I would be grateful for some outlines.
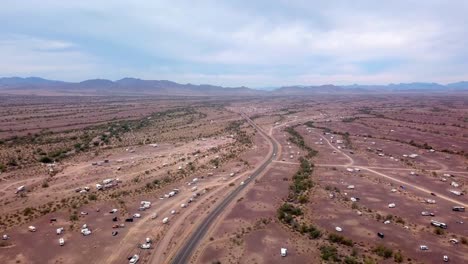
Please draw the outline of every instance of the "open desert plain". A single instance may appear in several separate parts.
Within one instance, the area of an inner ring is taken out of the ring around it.
[[[468,205],[467,192],[468,107],[465,96],[435,95],[322,95],[303,97],[248,97],[225,99],[217,97],[82,97],[78,96],[48,97],[13,95],[1,97],[0,186],[1,206],[0,229],[5,239],[0,243],[0,257],[4,263],[127,263],[132,256],[138,255],[141,263],[440,263],[446,255],[452,263],[468,263],[468,217],[462,209]],[[287,249],[287,256],[281,256],[281,248]]]

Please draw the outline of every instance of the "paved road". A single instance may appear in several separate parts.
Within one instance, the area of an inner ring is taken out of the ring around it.
[[[253,126],[263,137],[269,141],[270,147],[271,152],[270,152],[267,160],[251,174],[251,178],[244,181],[244,185],[240,185],[231,193],[216,207],[209,214],[205,220],[196,230],[189,238],[175,256],[172,262],[174,264],[184,264],[188,263],[193,252],[196,247],[205,235],[214,221],[245,187],[259,175],[264,172],[267,166],[273,161],[278,150],[278,145],[274,139],[268,135],[257,126],[251,119],[244,115],[243,116],[251,126]]]

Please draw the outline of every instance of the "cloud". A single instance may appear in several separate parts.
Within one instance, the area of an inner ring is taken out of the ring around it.
[[[265,0],[251,1],[135,1],[131,3],[122,0],[94,1],[87,0],[67,2],[56,0],[38,1],[5,1],[0,12],[0,23],[9,26],[0,28],[0,55],[6,56],[0,63],[0,75],[37,75],[59,79],[72,80],[98,77],[116,79],[126,76],[142,77],[150,79],[169,79],[180,82],[209,83],[233,86],[268,86],[294,84],[351,83],[381,83],[411,81],[426,81],[449,82],[468,78],[466,71],[468,64],[468,33],[467,22],[468,2],[435,0],[378,2],[369,0],[347,1]]]

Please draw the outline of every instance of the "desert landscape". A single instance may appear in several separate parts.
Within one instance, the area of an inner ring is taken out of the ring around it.
[[[445,255],[454,263],[468,262],[466,253],[468,233],[465,214],[468,170],[466,125],[468,112],[465,97],[448,96],[352,95],[337,96],[283,97],[249,97],[228,100],[219,98],[62,97],[3,96],[0,112],[1,129],[0,174],[1,215],[0,224],[3,238],[0,249],[0,256],[7,263],[126,263],[136,254],[141,263],[403,263],[442,262]],[[281,257],[280,248],[287,249],[287,257]]]

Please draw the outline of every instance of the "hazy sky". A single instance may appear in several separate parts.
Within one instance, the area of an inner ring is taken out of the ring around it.
[[[167,1],[149,0],[145,1],[93,0],[66,1],[62,0],[1,0],[0,7],[0,76],[33,76],[72,81],[94,78],[118,79],[129,76],[146,79],[167,79],[183,83],[205,83],[233,86],[245,85],[255,87],[301,84],[378,84],[420,81],[447,83],[468,79],[468,1],[463,0],[341,1],[248,0],[226,1],[177,0]]]

